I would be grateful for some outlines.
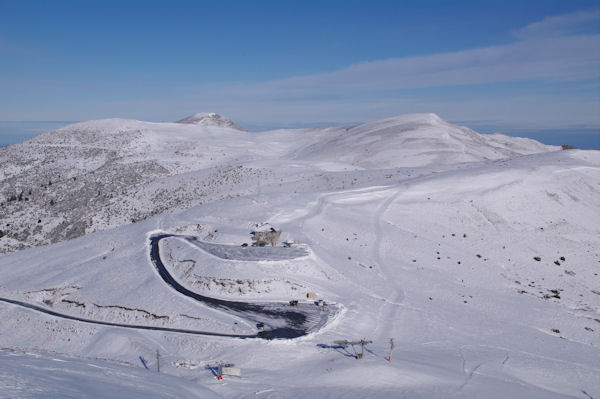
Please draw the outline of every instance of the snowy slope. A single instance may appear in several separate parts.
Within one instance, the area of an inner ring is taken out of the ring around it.
[[[185,173],[170,172],[136,189],[131,207],[151,203],[153,187],[161,187],[165,202],[200,177],[206,182],[212,171],[233,171],[213,183],[215,198],[178,211],[174,205],[144,220],[47,246],[6,254],[0,257],[0,298],[26,303],[61,314],[101,322],[207,331],[225,334],[254,334],[258,329],[249,317],[209,307],[180,294],[162,280],[151,261],[149,237],[159,231],[197,237],[201,245],[174,236],[161,242],[161,258],[179,283],[199,294],[232,301],[284,303],[293,299],[312,307],[305,294],[313,293],[330,303],[331,315],[320,328],[293,340],[244,339],[117,327],[66,319],[0,300],[0,346],[17,352],[0,352],[0,371],[18,384],[1,386],[0,396],[36,397],[30,390],[20,395],[17,386],[36,385],[37,371],[54,369],[47,363],[78,357],[113,374],[151,381],[162,396],[204,397],[207,389],[222,397],[320,397],[587,398],[600,396],[600,251],[600,151],[556,151],[534,142],[483,136],[450,125],[444,135],[436,117],[415,115],[384,120],[369,127],[264,132],[255,136],[248,133],[170,124],[172,135],[193,142],[193,134],[203,134],[201,145],[220,145],[228,160],[203,168],[198,160],[183,161],[170,150],[160,151],[160,137],[151,123],[126,122],[146,126],[134,142],[156,143],[149,153],[161,165],[180,162]],[[282,240],[298,241],[298,252],[284,258],[268,247],[245,258],[240,244],[250,242],[249,230],[282,228]],[[154,370],[156,349],[161,353],[161,372],[182,383],[177,394],[169,381],[157,380],[155,371],[145,370],[139,356]],[[242,369],[242,376],[216,380],[214,370],[218,362],[231,362]],[[55,373],[71,376],[78,367],[93,388],[104,380],[76,362]],[[372,340],[360,361],[351,347],[341,348],[334,340]],[[408,145],[416,131],[396,128],[417,123],[424,143],[420,149]],[[140,396],[149,391],[141,383],[127,386],[128,392]],[[393,157],[377,143],[388,140],[397,148]],[[387,361],[390,337],[396,342],[391,363]],[[26,352],[43,358],[39,365]],[[198,386],[198,392],[186,393],[189,386]],[[374,151],[365,157],[362,151],[366,146]],[[412,158],[413,166],[398,166]],[[49,382],[47,393],[58,386]],[[335,153],[346,144],[348,152]]]
[[[214,113],[200,113],[176,123],[155,123],[118,119],[97,120],[70,125],[42,135],[26,142],[0,149],[0,216],[3,222],[2,231],[6,238],[0,240],[0,253],[62,241],[104,229],[120,226],[168,211],[183,210],[195,205],[252,193],[265,184],[293,183],[285,169],[298,169],[328,172],[361,169],[376,171],[396,167],[436,166],[504,158],[557,149],[526,139],[480,135],[468,129],[451,125],[432,114],[407,115],[357,126],[275,131],[252,134],[238,129],[230,120]]]
[[[319,142],[297,154],[299,158],[318,160],[325,158],[333,158],[341,162],[364,168],[383,168],[424,166],[434,164],[452,164],[460,162],[473,162],[487,160],[493,160],[546,151],[552,148],[528,139],[515,139],[500,135],[481,135],[467,128],[449,124],[434,114],[410,114],[355,126],[330,137],[326,143]]]
[[[46,352],[26,352],[2,349],[0,353],[0,395],[5,398],[14,397],[22,398],[26,397],[67,398],[77,399],[90,398],[122,398],[126,399],[137,398],[143,399],[154,398],[158,399],[167,398],[179,399],[200,397],[209,399],[222,397],[195,383],[171,376],[133,367],[129,364],[121,364],[94,359],[75,358]]]

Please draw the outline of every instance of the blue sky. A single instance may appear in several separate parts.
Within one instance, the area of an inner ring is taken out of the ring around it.
[[[411,112],[435,112],[444,118],[485,132],[498,131],[516,133],[562,132],[585,135],[593,141],[600,137],[600,1],[510,1],[323,1],[55,1],[0,0],[0,121],[74,121],[112,117],[120,117],[154,121],[173,121],[199,111],[218,112],[251,129],[368,121]]]

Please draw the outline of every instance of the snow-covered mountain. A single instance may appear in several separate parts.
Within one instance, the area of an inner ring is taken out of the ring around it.
[[[237,126],[232,120],[215,113],[211,113],[204,112],[198,113],[185,118],[178,121],[176,123],[188,124],[192,124],[206,126],[221,127],[232,128],[238,130],[244,130]]]
[[[110,396],[148,395],[151,386],[157,397],[308,397],[588,398],[600,396],[600,251],[600,151],[561,150],[529,140],[482,134],[449,124],[432,114],[402,116],[357,126],[250,133],[227,127],[117,120],[90,121],[50,132],[28,142],[0,150],[2,169],[2,248],[9,253],[0,256],[0,318],[0,378],[0,396],[34,397],[39,391],[54,394],[58,381],[68,381],[70,396],[102,397],[73,382],[76,372],[92,387],[102,386],[109,374],[124,391]],[[262,340],[256,320],[268,314],[265,330],[293,327],[293,315],[299,315],[306,334],[294,339]],[[246,248],[252,230],[267,230],[282,229],[281,238],[293,247]],[[214,378],[219,362],[241,367],[242,377]],[[339,340],[364,340],[369,342],[360,361],[356,355],[361,346],[340,345]],[[63,242],[14,252],[19,248],[53,241]],[[188,291],[218,301],[199,303]],[[163,378],[156,378],[158,350]],[[390,358],[390,337],[396,344]],[[316,306],[323,299],[329,307]]]
[[[292,181],[297,177],[303,181],[308,177],[289,173],[283,170],[302,161],[305,169],[318,176],[324,170],[362,169],[376,172],[388,168],[454,164],[506,158],[556,149],[531,140],[478,134],[469,129],[451,125],[432,114],[407,115],[352,127],[343,127],[249,133],[241,130],[230,120],[214,113],[199,113],[176,123],[155,123],[118,119],[99,120],[73,124],[39,136],[29,141],[0,149],[0,187],[2,230],[4,237],[0,242],[0,253],[62,241],[104,229],[125,225],[160,213],[186,209],[192,206],[234,196],[247,195],[256,192],[261,185],[279,184],[282,179],[291,187],[304,183]]]
[[[411,114],[378,121],[340,130],[301,150],[297,157],[319,161],[325,159],[332,159],[363,168],[384,168],[424,166],[434,164],[451,164],[508,158],[551,150],[552,148],[530,139],[514,138],[502,135],[481,135],[470,129],[450,124],[434,114]]]

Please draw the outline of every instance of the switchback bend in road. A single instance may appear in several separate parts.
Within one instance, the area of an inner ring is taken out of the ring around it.
[[[266,339],[285,339],[296,338],[307,334],[311,329],[311,325],[322,325],[328,317],[328,311],[322,312],[314,304],[300,303],[293,308],[287,303],[252,303],[217,299],[196,293],[184,287],[171,275],[163,263],[160,256],[160,240],[173,237],[188,240],[194,240],[190,237],[167,234],[158,234],[150,237],[150,258],[162,280],[181,294],[194,299],[210,307],[233,314],[265,326],[265,330],[251,337]]]
[[[189,334],[231,338],[284,339],[291,339],[303,336],[310,332],[315,331],[326,323],[330,315],[331,310],[322,311],[312,304],[300,303],[293,308],[287,303],[250,303],[246,302],[222,300],[198,294],[189,290],[176,281],[164,265],[160,257],[160,240],[171,237],[191,240],[195,238],[166,234],[150,236],[150,258],[157,272],[164,282],[181,294],[191,298],[211,307],[246,319],[264,325],[264,330],[252,335],[232,334],[195,330],[143,325],[137,325],[89,319],[58,312],[49,309],[45,307],[7,298],[0,297],[0,302],[6,303],[25,308],[52,316],[74,321],[98,325],[147,330]]]

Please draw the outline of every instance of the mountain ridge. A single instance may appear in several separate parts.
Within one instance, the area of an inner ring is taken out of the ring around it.
[[[0,239],[0,252],[8,252],[36,245],[42,245],[77,237],[81,235],[141,220],[161,212],[181,209],[233,195],[249,195],[259,184],[270,184],[288,164],[302,163],[304,169],[315,174],[322,172],[332,173],[346,169],[362,169],[381,177],[384,169],[457,164],[467,162],[481,162],[558,149],[528,140],[524,141],[508,137],[486,137],[469,129],[449,124],[434,114],[410,114],[354,126],[272,131],[250,133],[232,128],[228,122],[223,126],[202,122],[207,115],[211,121],[230,121],[213,113],[200,113],[192,116],[188,123],[157,123],[115,118],[87,121],[66,126],[46,133],[27,141],[0,149],[0,162],[5,165],[0,172],[0,215],[8,226],[3,226],[4,238]]]
[[[100,373],[102,386],[126,384],[145,398],[156,369],[176,386],[174,397],[198,397],[207,391],[192,388],[196,383],[225,397],[254,397],[265,392],[289,399],[317,394],[324,399],[378,397],[524,397],[533,399],[599,397],[598,376],[600,219],[600,151],[566,150],[502,136],[488,138],[430,115],[409,115],[357,126],[249,133],[216,126],[114,120],[85,123],[0,151],[0,247],[0,348],[0,372],[9,383],[0,385],[0,396],[18,396],[23,392],[63,392],[74,380],[101,381],[68,359],[78,358]],[[252,232],[275,228],[285,245],[249,248]],[[298,339],[287,336],[267,342],[258,333],[300,329],[308,334]],[[218,366],[226,361],[243,370],[240,377],[215,378]],[[367,343],[360,358],[358,348],[338,343],[363,338]],[[99,395],[89,387],[77,385],[82,396]],[[202,296],[226,306],[205,306]],[[114,379],[114,373],[135,378]]]

